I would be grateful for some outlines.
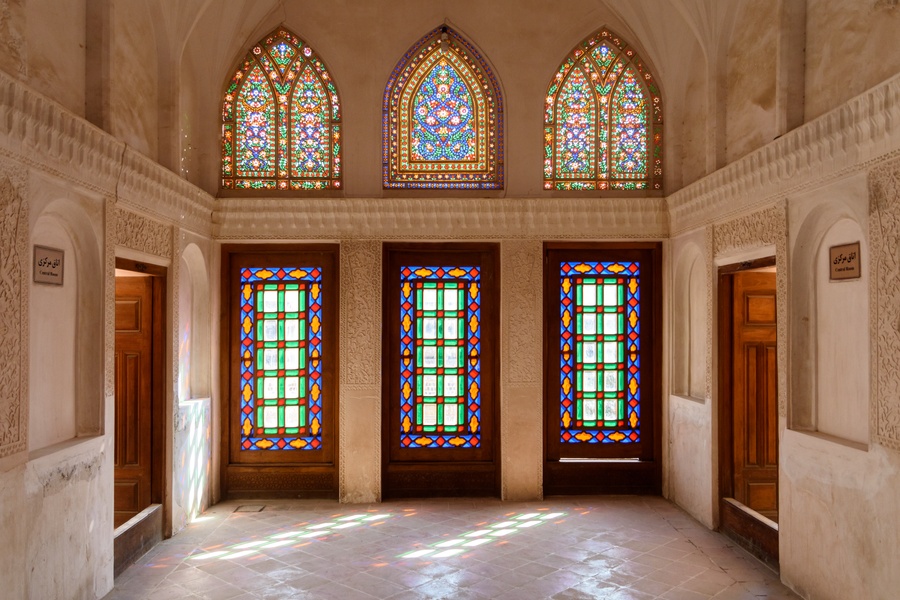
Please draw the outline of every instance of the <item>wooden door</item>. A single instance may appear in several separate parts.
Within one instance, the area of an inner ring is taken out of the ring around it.
[[[774,272],[751,271],[735,273],[733,289],[733,354],[732,358],[733,422],[733,496],[735,500],[776,522],[778,518],[778,447],[776,345],[776,289]]]
[[[151,504],[152,458],[152,420],[153,278],[148,276],[116,277],[115,326],[115,455],[114,480],[114,526],[119,526]]]
[[[545,494],[640,493],[658,495],[661,491],[661,436],[657,425],[661,411],[657,381],[660,371],[661,352],[659,287],[661,251],[658,243],[607,244],[546,243],[544,273],[545,372],[544,377],[544,455],[543,482]]]
[[[385,246],[383,380],[383,453],[382,489],[384,497],[459,496],[483,496],[499,494],[498,417],[495,406],[497,397],[499,298],[498,246],[494,244],[394,244]]]
[[[337,320],[339,268],[337,245],[317,245],[223,246],[223,309],[223,370],[229,397],[223,416],[223,495],[227,498],[277,497],[338,497],[337,366],[339,330]]]

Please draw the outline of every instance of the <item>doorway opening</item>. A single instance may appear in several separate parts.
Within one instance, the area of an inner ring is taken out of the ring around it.
[[[719,268],[718,278],[719,325],[718,330],[719,380],[719,488],[720,530],[776,569],[778,564],[778,424],[776,267],[774,256]]]
[[[171,534],[166,525],[169,521],[165,504],[165,481],[163,468],[165,464],[165,303],[167,268],[117,257],[115,284],[115,363],[114,496],[114,570],[116,575],[152,546]]]

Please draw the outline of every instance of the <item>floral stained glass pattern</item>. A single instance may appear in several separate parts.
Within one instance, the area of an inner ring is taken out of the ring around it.
[[[620,38],[607,30],[601,30],[578,45],[569,55],[557,71],[548,89],[545,105],[544,164],[544,188],[562,190],[662,190],[662,106],[659,90],[651,74],[637,54]]]
[[[317,450],[322,447],[323,423],[322,307],[323,303],[322,271],[319,267],[299,266],[295,268],[243,268],[240,274],[240,419],[240,450]]]
[[[405,266],[401,268],[400,337],[400,445],[405,448],[478,448],[481,444],[481,280],[479,267],[455,266]]]
[[[336,87],[323,62],[310,47],[288,31],[280,28],[254,46],[237,69],[226,90],[223,106],[222,155],[222,187],[226,189],[303,190],[337,189],[341,187],[341,109]]]
[[[499,189],[503,187],[502,102],[498,84],[490,68],[477,50],[450,28],[442,27],[432,31],[410,49],[394,69],[385,91],[383,131],[384,188]]]
[[[640,264],[636,262],[562,262],[559,270],[560,292],[559,325],[560,337],[559,394],[560,442],[566,444],[625,444],[641,442],[641,321]]]

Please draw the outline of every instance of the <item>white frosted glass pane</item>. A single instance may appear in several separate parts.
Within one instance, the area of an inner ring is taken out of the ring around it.
[[[458,337],[457,333],[458,325],[457,319],[453,318],[445,318],[443,321],[444,332],[443,339],[448,340],[454,340]]]
[[[300,329],[299,325],[300,321],[295,319],[286,319],[285,322],[285,341],[295,341],[299,340]]]
[[[299,398],[299,377],[285,377],[285,398]]]
[[[588,421],[592,421],[596,420],[597,416],[597,401],[592,399],[588,399],[583,401],[583,419]]]
[[[444,368],[459,368],[458,357],[458,347],[452,346],[444,347]]]
[[[596,314],[591,313],[589,314],[584,314],[582,322],[582,333],[586,335],[592,335],[597,333],[597,329]]]
[[[443,307],[445,311],[453,311],[458,310],[458,289],[450,289],[448,290],[444,290],[444,307]]]
[[[287,291],[284,293],[284,297],[285,307],[284,305],[285,312],[299,312],[299,291],[293,290],[291,291]]]
[[[263,294],[263,312],[278,312],[278,306],[277,302],[278,296],[278,291],[264,291]]]
[[[436,396],[437,388],[437,375],[424,375],[423,378],[423,396],[430,397]]]
[[[277,320],[263,320],[263,337],[264,341],[278,341],[278,324]]]
[[[299,369],[299,348],[286,348],[285,351],[285,368],[289,370]]]
[[[618,400],[606,400],[604,403],[604,420],[616,420],[618,417],[618,413],[617,409],[618,405]]]
[[[603,344],[604,358],[604,363],[613,363],[617,362],[618,358],[618,342],[607,342]]]
[[[437,289],[424,289],[422,297],[422,310],[431,311],[437,310]]]
[[[597,289],[596,285],[583,285],[582,288],[582,306],[596,306],[597,294]]]
[[[618,375],[617,371],[605,371],[604,374],[603,384],[603,388],[604,392],[613,392],[618,391]]]
[[[299,427],[299,406],[285,406],[285,427]]]
[[[584,342],[583,345],[583,362],[589,364],[596,363],[597,354],[597,344],[594,342]]]
[[[443,381],[444,383],[444,391],[443,395],[446,397],[458,397],[458,377],[449,375],[444,377]]]
[[[268,406],[264,408],[264,413],[263,418],[264,422],[263,426],[267,428],[273,428],[278,427],[278,408],[274,406]]]
[[[603,285],[603,304],[606,306],[614,306],[618,304],[618,285]]]
[[[603,334],[607,335],[618,334],[619,333],[619,321],[617,313],[607,313],[603,315]]]
[[[423,321],[423,335],[424,339],[436,339],[437,331],[437,319],[433,318],[424,318]]]
[[[458,425],[458,404],[446,404],[443,406],[444,412],[444,426],[454,426]]]
[[[428,426],[432,426],[437,424],[437,404],[423,404],[423,425]]]
[[[264,349],[264,369],[270,370],[271,369],[278,369],[278,349]]]
[[[427,346],[423,348],[423,368],[437,368],[437,348],[433,346]]]
[[[583,371],[583,392],[597,392],[597,375],[595,371]]]
[[[277,398],[278,394],[278,377],[268,377],[266,378],[262,378],[263,386],[263,399],[270,399]]]

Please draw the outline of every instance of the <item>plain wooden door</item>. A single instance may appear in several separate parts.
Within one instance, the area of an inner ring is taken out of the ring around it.
[[[115,399],[116,405],[115,419],[114,524],[117,527],[151,504],[152,450],[152,406],[153,290],[152,277],[116,277]]]
[[[774,272],[751,271],[735,273],[733,289],[733,352],[732,356],[733,384],[733,489],[734,499],[776,522],[778,518],[778,459],[776,341],[776,285]]]

